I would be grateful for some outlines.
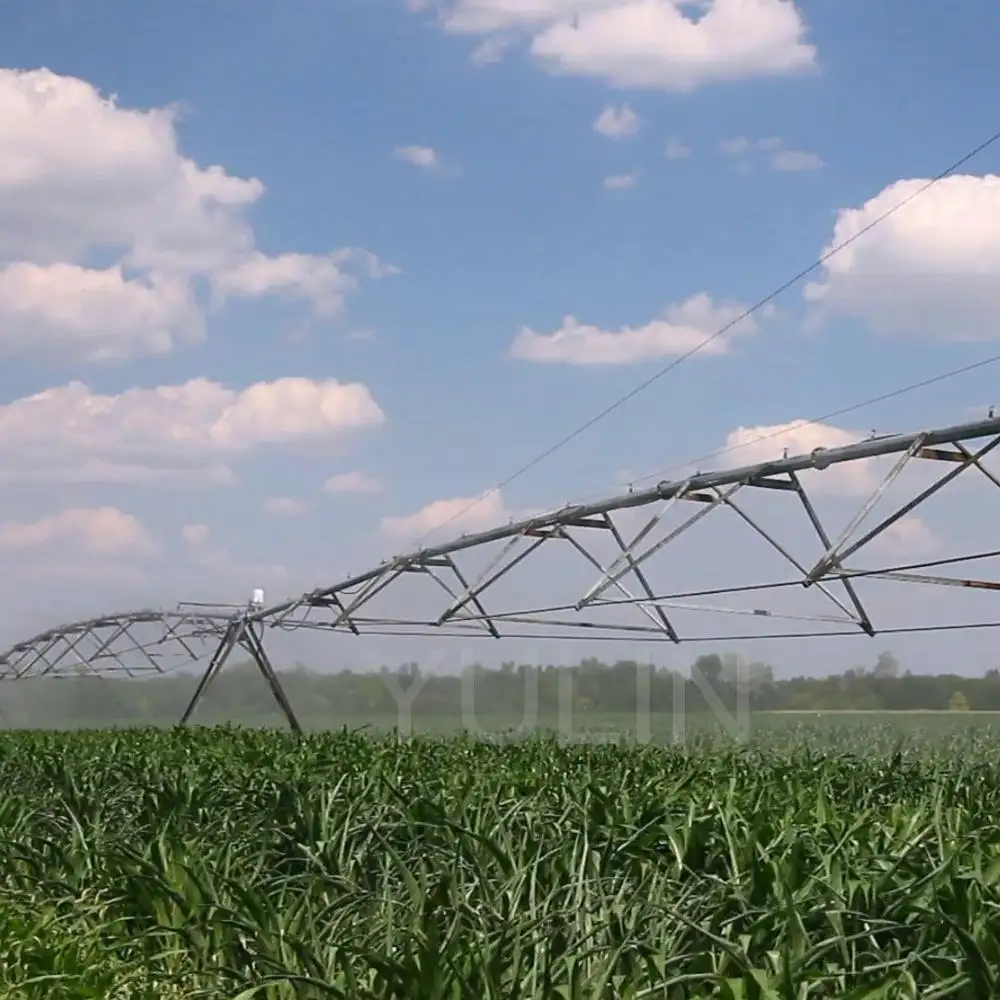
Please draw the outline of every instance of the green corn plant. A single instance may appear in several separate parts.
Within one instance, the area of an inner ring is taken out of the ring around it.
[[[267,730],[212,729],[2,733],[0,741],[0,999],[350,1000],[820,1000],[979,1000],[1000,994],[1000,746],[993,731],[899,730],[819,720],[815,726],[776,727],[739,746],[702,732],[686,745],[564,744],[555,739],[384,738],[346,731],[295,738]]]

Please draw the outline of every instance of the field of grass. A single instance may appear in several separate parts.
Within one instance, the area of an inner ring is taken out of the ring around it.
[[[978,711],[878,711],[854,710],[817,711],[753,711],[744,729],[751,737],[805,725],[811,730],[852,730],[890,727],[902,734],[923,737],[929,734],[960,733],[987,728],[1000,730],[1000,712]],[[298,719],[307,732],[318,734],[347,728],[385,734],[398,730],[417,735],[454,736],[470,730],[479,735],[503,734],[524,729],[525,721],[520,715],[500,712],[480,712],[469,722],[458,712],[447,714],[415,713],[409,718],[400,713],[326,713],[319,715],[302,712]],[[569,739],[603,734],[617,735],[647,732],[654,742],[667,743],[675,738],[676,721],[670,713],[650,713],[639,719],[635,713],[587,712],[576,711],[560,718],[558,713],[542,714],[530,721],[530,731],[541,734],[554,733]],[[81,723],[71,718],[48,718],[42,714],[28,719],[5,720],[0,716],[0,729],[31,729],[63,731],[70,728],[99,729],[124,729],[138,725],[169,730],[177,725],[178,714],[137,721],[120,715]],[[276,708],[268,713],[239,712],[227,715],[202,710],[195,721],[202,727],[237,726],[247,729],[283,729],[288,724]],[[685,733],[722,732],[733,723],[740,729],[742,720],[724,719],[725,725],[709,714],[679,713]]]
[[[381,998],[397,1000],[666,1000],[716,997],[725,1000],[898,1000],[985,1000],[1000,993],[1000,729],[906,730],[880,722],[838,724],[825,718],[817,725],[794,720],[762,729],[740,746],[703,733],[683,745],[603,746],[535,739],[503,744],[430,736],[402,742],[347,733],[316,734],[298,740],[279,732],[212,729],[75,733],[12,732],[0,735],[0,997],[21,1000],[232,998]]]

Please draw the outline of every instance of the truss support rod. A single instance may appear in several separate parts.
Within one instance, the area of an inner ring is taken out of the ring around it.
[[[381,576],[372,580],[364,589],[345,606],[341,603],[341,610],[334,620],[333,627],[336,627],[345,621],[350,622],[353,613],[396,580],[409,568],[409,563],[404,563],[393,569],[387,567]]]
[[[979,460],[1000,444],[1000,438],[996,438],[978,451],[960,460],[960,464],[928,487],[902,507],[886,518],[864,536],[852,544],[839,558],[843,560],[856,552],[878,535],[897,522],[952,481],[969,468],[975,466],[983,469]]]
[[[127,666],[124,659],[125,651],[116,651],[113,646],[123,635],[134,645],[130,651],[138,651],[154,670],[159,670],[158,666],[146,647],[142,643],[137,642],[131,631],[134,623],[126,620],[100,648],[97,653],[88,656],[85,662],[100,677],[99,671],[94,670],[93,665],[95,661],[106,657],[110,659],[129,677],[134,677],[134,670]],[[97,638],[92,632],[88,632],[93,639]],[[75,654],[79,659],[79,652]]]
[[[869,515],[885,493],[902,472],[913,456],[924,445],[924,436],[917,437],[906,451],[902,453],[896,463],[843,531],[838,539],[824,554],[806,576],[806,585],[814,583],[845,557],[846,553],[842,552],[853,534]]]
[[[136,639],[131,630],[134,623],[127,623],[125,627],[125,635],[135,644],[135,648],[146,660],[154,669],[159,667],[146,646]],[[121,655],[116,654],[112,651],[112,656],[120,666],[124,667],[123,651]],[[187,651],[187,647],[182,643],[182,647]]]
[[[506,565],[501,565],[508,554],[527,536],[522,534],[511,539],[482,572],[474,584],[466,588],[465,594],[443,612],[437,620],[436,625],[443,625],[471,602],[476,600],[486,590],[528,557],[550,538],[550,534],[546,533],[535,538],[527,548],[509,560]]]
[[[832,547],[832,542],[798,475],[793,471],[788,474],[801,503],[825,551],[830,551]],[[869,637],[874,637],[876,632],[865,607],[861,601],[856,589],[850,579],[844,578],[842,582],[844,589],[848,596],[858,615],[858,624]]]
[[[187,622],[186,618],[172,625],[168,625],[164,621],[164,634],[161,642],[176,641],[181,646],[188,655],[192,661],[196,661],[198,656],[188,643],[185,637],[178,634],[178,629]]]
[[[282,711],[292,731],[297,735],[302,735],[302,728],[278,678],[265,648],[261,637],[254,629],[254,623],[248,621],[242,635],[242,645],[250,654],[267,682],[272,694]]]
[[[602,518],[620,550],[623,554],[629,550],[622,535],[610,514],[605,512]],[[655,600],[655,594],[646,576],[640,567],[628,556],[632,571],[643,590],[650,600]],[[657,612],[670,638],[677,644],[681,641],[679,636],[671,621],[661,607],[657,607]]]
[[[616,581],[613,585],[628,601],[632,603],[675,643],[680,643],[680,639],[670,620],[657,602],[653,593],[641,571],[637,570],[636,575],[647,595],[646,601],[638,599],[629,591],[621,581]],[[578,541],[566,532],[561,535],[592,565],[601,573],[607,572],[604,566]],[[655,613],[647,604],[647,600],[653,606]]]
[[[976,455],[968,450],[961,442],[956,442],[955,447],[958,453],[976,466],[979,471],[996,486],[1000,489],[1000,479],[990,470],[984,466]],[[956,455],[956,460],[961,461]]]
[[[315,592],[281,607],[280,611],[269,624],[273,627],[279,626],[302,604],[313,606],[322,598],[328,600],[332,597],[340,609],[331,627],[335,628],[345,621],[350,623],[353,613],[387,587],[411,567],[411,560],[401,559],[396,562],[381,566],[375,575],[368,575],[361,583],[362,591],[352,598],[345,606],[336,590],[332,591]],[[265,613],[259,612],[254,616],[256,620],[263,620]]]
[[[229,658],[233,650],[241,640],[246,626],[246,621],[241,618],[230,623],[204,672],[194,693],[179,723],[182,727],[187,725],[197,709],[207,690]]]
[[[808,572],[807,568],[774,537],[754,520],[738,505],[730,499],[725,499],[725,504],[799,572],[805,577]],[[815,584],[824,595],[851,620],[861,625],[856,615],[827,587],[822,583]],[[717,493],[721,496],[721,492],[716,489]]]
[[[82,658],[76,652],[76,648],[90,634],[89,631],[82,631],[71,640],[70,636],[62,635],[62,640],[64,647],[53,659],[48,659],[47,650],[44,659],[45,667],[43,671],[43,675],[50,672],[70,654],[75,654],[78,666],[84,662]]]
[[[835,624],[857,624],[853,618],[833,615],[813,615],[776,612],[766,608],[740,608],[724,607],[675,601],[663,601],[665,605],[674,609],[694,612],[757,617],[795,621]]]
[[[697,512],[638,555],[633,551],[636,543],[650,530],[650,525],[632,540],[628,548],[599,582],[591,588],[577,604],[577,611],[591,604],[607,590],[614,585],[637,566],[649,558],[714,510],[724,505],[730,497],[747,484],[740,482],[730,486],[711,499]],[[680,494],[679,499],[687,494]]]
[[[41,676],[45,676],[52,672],[65,657],[71,654],[76,657],[78,666],[85,666],[93,672],[93,662],[108,654],[127,674],[132,675],[130,670],[124,666],[114,652],[106,652],[124,635],[128,635],[128,622],[117,626],[106,639],[99,643],[95,651],[84,657],[78,652],[78,647],[87,639],[97,642],[100,638],[95,626],[82,630],[71,643],[67,635],[62,638],[67,647],[54,659],[46,661],[46,665]]]
[[[486,611],[479,597],[473,594],[471,585],[450,554],[442,558],[444,558],[459,584],[464,590],[465,598],[472,603],[479,613],[481,620],[485,622],[487,628],[494,638],[500,638],[500,634],[493,621]],[[453,599],[458,595],[452,594]],[[433,572],[429,570],[433,576]]]
[[[602,572],[602,577],[578,602],[576,609],[580,610],[603,592],[600,588],[606,583],[610,586],[611,577],[624,565],[629,565],[634,569],[636,564],[628,558],[636,546],[658,525],[661,520],[688,491],[690,484],[690,479],[683,483],[674,495],[665,499],[659,511],[652,515],[629,543],[621,546],[621,552],[606,570]],[[610,512],[604,512],[606,516]]]
[[[904,572],[887,571],[887,572],[869,574],[868,578],[889,580],[898,582],[957,587],[1000,591],[1000,582],[996,581],[952,577]]]
[[[930,497],[938,492],[968,468],[978,465],[981,459],[1000,444],[1000,436],[988,443],[976,452],[962,459],[959,464],[869,531],[863,536],[838,554],[830,554],[818,563],[810,575],[814,580],[825,574],[833,565],[842,563],[895,523],[911,512]]]
[[[33,654],[33,659],[29,660],[26,666],[21,666],[20,669],[15,668],[16,672],[18,678],[26,676],[34,667],[38,662],[48,663],[47,657],[49,652],[56,647],[61,637],[57,634],[44,640],[40,648],[33,648],[29,651]]]
[[[348,627],[354,635],[361,635],[354,620],[347,614],[347,610],[343,602],[338,594],[332,594],[331,598],[341,614],[346,620]]]
[[[115,627],[109,636],[101,642],[97,649],[88,659],[96,660],[105,656],[112,647],[122,636],[128,634],[128,628],[127,624],[122,624]]]

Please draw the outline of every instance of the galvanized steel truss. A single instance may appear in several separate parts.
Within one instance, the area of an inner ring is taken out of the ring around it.
[[[573,506],[393,558],[369,571],[259,612],[260,621],[281,629],[321,629],[348,633],[472,635],[528,637],[517,629],[532,628],[572,636],[646,636],[676,643],[688,640],[784,637],[787,633],[761,633],[746,636],[689,634],[680,632],[671,613],[683,610],[777,618],[802,618],[760,608],[733,608],[693,604],[692,599],[786,588],[813,588],[827,599],[831,613],[805,616],[819,623],[844,625],[846,631],[874,636],[878,630],[858,592],[857,580],[864,579],[1000,590],[1000,582],[939,574],[932,570],[1000,554],[983,550],[960,557],[919,562],[898,562],[875,569],[856,569],[847,563],[969,469],[1000,488],[1000,479],[981,461],[1000,444],[1000,418],[919,433],[871,438],[851,445],[723,471],[702,473],[587,504]],[[650,560],[715,511],[728,510],[778,554],[793,572],[783,580],[665,593],[656,591],[646,570]],[[553,544],[567,547],[592,566],[597,579],[570,603],[508,610],[490,606],[491,590],[513,570]],[[896,459],[837,538],[830,535],[804,485],[800,474],[886,457]],[[807,563],[746,510],[741,495],[762,491],[786,493],[812,528],[820,555]],[[446,594],[436,615],[424,618],[365,613],[393,585],[415,575]],[[947,464],[949,468],[887,514],[874,518],[875,508],[913,462]],[[461,553],[501,546],[486,568],[470,580],[457,561]],[[617,607],[639,611],[644,623],[590,619],[586,612]],[[621,516],[642,507],[659,507],[629,540]],[[601,560],[591,539],[596,532],[613,542],[612,561]],[[663,528],[667,515],[689,507],[696,508],[673,527]]]
[[[532,627],[535,634],[655,640],[676,644],[688,640],[779,637],[790,633],[696,635],[680,631],[675,620],[681,610],[773,618],[799,618],[843,629],[812,634],[878,634],[879,630],[857,589],[860,579],[1000,591],[1000,581],[940,574],[939,569],[1000,554],[1000,546],[951,558],[859,569],[847,563],[969,469],[1000,489],[1000,479],[981,460],[1000,445],[1000,418],[910,434],[875,437],[849,445],[732,469],[703,473],[590,503],[574,505],[394,557],[368,571],[270,607],[204,608],[132,612],[63,626],[22,642],[0,655],[0,680],[51,676],[160,674],[213,653],[181,723],[189,721],[206,691],[236,649],[246,652],[259,668],[292,729],[301,729],[264,647],[266,630],[315,630],[353,634],[513,637]],[[705,518],[725,508],[793,570],[785,580],[659,593],[647,571],[651,560]],[[569,603],[544,607],[498,608],[491,603],[498,584],[516,568],[554,545],[576,554],[593,572],[592,582]],[[896,459],[836,538],[827,530],[802,481],[802,475],[881,458]],[[784,493],[810,527],[819,554],[809,562],[801,558],[746,510],[743,495]],[[787,588],[812,589],[824,597],[829,614],[786,615],[759,608],[727,608],[694,604],[694,599]],[[424,580],[442,599],[431,617],[372,612],[375,600],[413,577]],[[875,510],[905,469],[915,463],[938,463],[949,467],[887,513],[875,518]],[[458,565],[463,553],[492,551],[499,550],[474,577]],[[639,508],[655,508],[645,524],[630,537],[624,521]],[[593,613],[618,608],[631,613],[630,621],[593,618]],[[610,560],[596,553],[595,534],[612,547]],[[668,514],[691,511],[678,524],[664,527]],[[129,665],[132,654],[139,654],[140,666]]]
[[[188,724],[208,688],[236,648],[247,653],[263,675],[292,730],[302,730],[262,643],[262,625],[250,619],[251,608],[196,609],[183,606],[171,611],[148,610],[134,611],[67,624],[18,643],[0,656],[0,681],[86,677],[126,677],[135,679],[164,676],[187,665],[196,665],[210,656],[208,664],[182,718],[181,725]]]

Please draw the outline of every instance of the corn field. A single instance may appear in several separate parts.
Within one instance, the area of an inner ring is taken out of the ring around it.
[[[348,732],[294,738],[276,732],[227,729],[3,734],[0,745],[0,998],[238,999],[551,1000],[899,998],[980,1000],[1000,996],[1000,751],[988,732],[901,741],[890,732],[825,728],[822,734],[791,729],[737,746],[707,736],[681,746],[573,745],[540,739],[502,744],[459,739],[379,740]]]

